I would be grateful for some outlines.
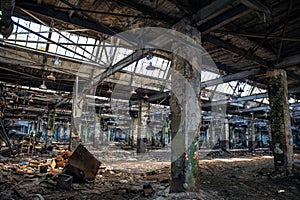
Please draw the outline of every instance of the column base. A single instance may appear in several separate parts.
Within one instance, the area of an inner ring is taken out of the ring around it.
[[[223,150],[227,150],[229,147],[229,141],[227,140],[220,140],[220,148]]]
[[[249,151],[254,151],[256,146],[256,142],[254,141],[249,141],[248,144]]]

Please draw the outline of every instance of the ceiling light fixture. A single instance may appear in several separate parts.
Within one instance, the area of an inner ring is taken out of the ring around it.
[[[62,62],[58,59],[60,58],[55,58],[53,61],[54,65],[57,67],[59,67],[61,63]]]
[[[244,92],[244,89],[240,87],[238,90],[238,93],[240,93]]]
[[[38,87],[41,89],[46,90],[47,88],[46,84],[45,86],[45,81],[43,79],[43,83]]]
[[[156,69],[155,65],[154,67],[151,61],[150,61],[149,65],[145,68],[148,70],[155,70]]]
[[[47,79],[54,81],[56,80],[56,78],[53,74],[53,72],[51,72],[50,75],[47,76]]]

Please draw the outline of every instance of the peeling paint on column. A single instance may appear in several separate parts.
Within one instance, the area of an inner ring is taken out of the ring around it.
[[[288,98],[288,91],[287,86],[286,71],[277,69],[277,70],[267,71],[268,93],[270,105],[271,128],[272,140],[273,153],[274,157],[274,162],[276,175],[281,176],[286,176],[292,174],[293,156],[293,151],[291,141],[291,126],[289,109]]]
[[[196,69],[195,68],[199,62],[196,55],[194,55],[191,49],[182,47],[181,45],[174,47],[176,53],[177,52],[183,53],[193,57],[191,63],[188,62],[181,57],[173,53],[173,65],[171,86],[172,84],[171,101],[170,103],[172,115],[172,153],[171,174],[172,178],[170,192],[175,192],[192,191],[196,189],[196,182],[198,169],[197,164],[198,157],[196,156],[198,148],[198,133],[201,122],[201,111],[199,98],[201,85],[201,79],[200,68]],[[200,37],[199,33],[195,35],[194,29],[187,24],[189,23],[183,21],[174,28],[177,30],[199,41]]]

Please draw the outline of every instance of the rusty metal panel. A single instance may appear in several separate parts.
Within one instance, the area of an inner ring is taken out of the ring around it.
[[[74,181],[93,181],[95,178],[97,174],[99,167],[101,163],[81,144],[79,144],[69,159],[67,166],[65,167],[64,172],[66,174],[72,175],[74,177]]]

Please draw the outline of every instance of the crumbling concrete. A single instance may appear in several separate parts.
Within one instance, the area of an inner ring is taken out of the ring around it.
[[[285,70],[275,69],[277,70],[271,70],[267,72],[268,88],[268,93],[270,105],[271,130],[272,138],[272,146],[274,158],[275,172],[276,176],[286,176],[292,174],[293,162],[293,148],[291,142],[291,125],[289,108],[288,97],[287,78]]]

